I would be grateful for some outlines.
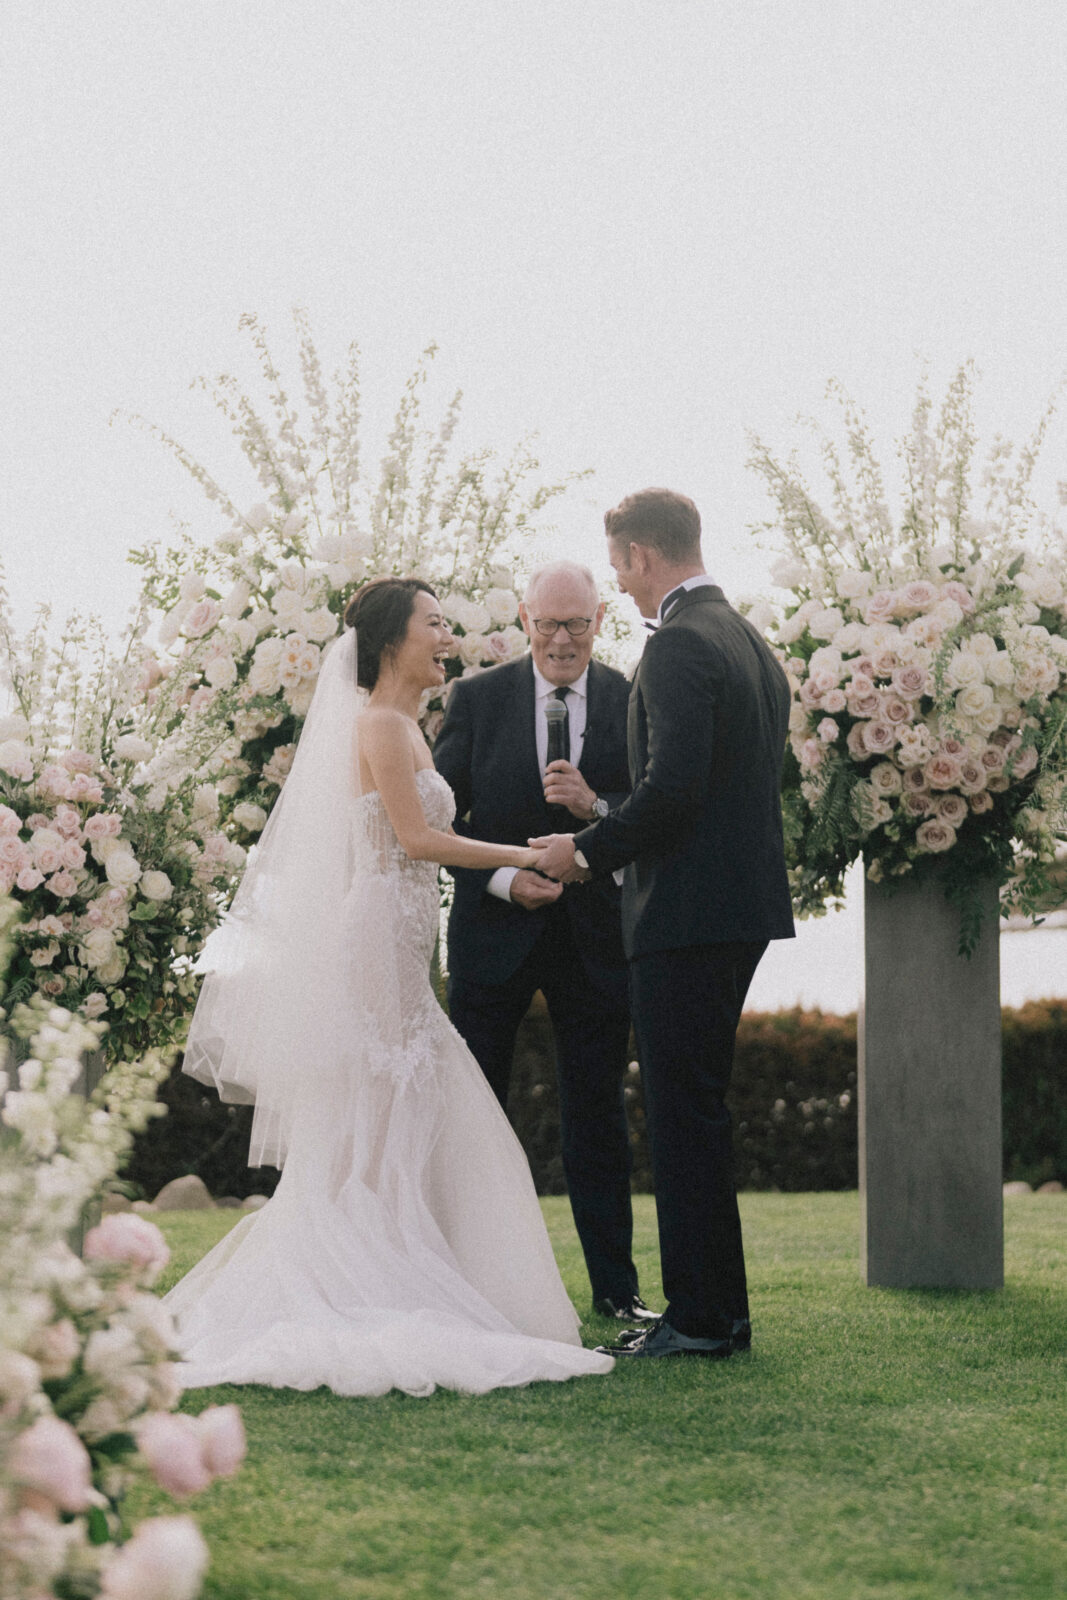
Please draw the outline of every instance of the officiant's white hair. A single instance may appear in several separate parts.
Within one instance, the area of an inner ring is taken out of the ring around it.
[[[529,606],[536,590],[543,582],[558,577],[574,578],[586,585],[590,592],[594,605],[598,605],[600,597],[596,579],[592,571],[585,565],[565,560],[560,560],[538,566],[531,573],[526,584],[523,600],[525,605]]]

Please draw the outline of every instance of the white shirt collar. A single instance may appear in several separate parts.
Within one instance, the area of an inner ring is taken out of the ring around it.
[[[676,585],[664,596],[664,600],[677,595],[677,590],[682,589],[688,591],[701,587],[715,585],[716,579],[711,575],[704,573],[693,576]],[[656,620],[657,626],[663,622],[663,602],[661,601]]]
[[[535,681],[535,698],[540,699],[546,698],[553,694],[558,686],[546,679],[531,659]],[[568,686],[570,693],[584,697],[587,695],[587,683],[589,668],[587,667],[575,682]]]

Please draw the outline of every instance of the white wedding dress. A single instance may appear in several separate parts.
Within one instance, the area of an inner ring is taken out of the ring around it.
[[[441,1386],[467,1393],[611,1371],[613,1360],[581,1347],[578,1319],[560,1280],[524,1153],[473,1057],[437,1003],[428,975],[440,914],[435,864],[410,860],[399,845],[377,792],[349,799],[349,872],[341,915],[345,968],[339,994],[335,1053],[315,1062],[315,1091],[300,1098],[291,1114],[283,1175],[268,1205],[240,1222],[165,1298],[178,1323],[186,1387],[248,1382],[308,1391],[324,1384],[339,1395],[380,1395],[394,1388],[421,1397]],[[429,768],[415,775],[427,821],[445,830],[455,814],[451,789]]]

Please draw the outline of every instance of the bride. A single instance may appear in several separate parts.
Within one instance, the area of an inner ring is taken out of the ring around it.
[[[433,590],[419,579],[382,578],[360,588],[345,611],[346,633],[327,655],[289,777],[228,915],[206,946],[199,966],[206,974],[190,1032],[183,1069],[228,1100],[255,1104],[249,1164],[285,1165],[273,1199],[234,1228],[165,1298],[177,1318],[186,1387],[247,1382],[309,1390],[324,1384],[340,1395],[431,1394],[437,1385],[469,1393],[611,1370],[612,1359],[581,1347],[578,1320],[559,1277],[524,1154],[481,1071],[436,1001],[428,974],[438,926],[437,864],[490,868],[534,865],[535,851],[463,839],[453,834],[454,797],[433,766],[416,720],[423,691],[441,685],[453,640]]]

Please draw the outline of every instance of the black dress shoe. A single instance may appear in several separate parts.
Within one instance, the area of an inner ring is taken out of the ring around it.
[[[652,1311],[637,1293],[627,1297],[621,1297],[617,1300],[610,1297],[603,1297],[593,1301],[593,1311],[598,1315],[612,1319],[628,1321],[634,1319],[650,1322],[658,1321],[660,1314]]]
[[[717,1339],[694,1338],[681,1334],[662,1319],[646,1331],[636,1331],[638,1336],[616,1344],[597,1347],[597,1352],[620,1358],[638,1359],[677,1356],[694,1356],[709,1359],[725,1359],[731,1355],[733,1347],[731,1338]]]

